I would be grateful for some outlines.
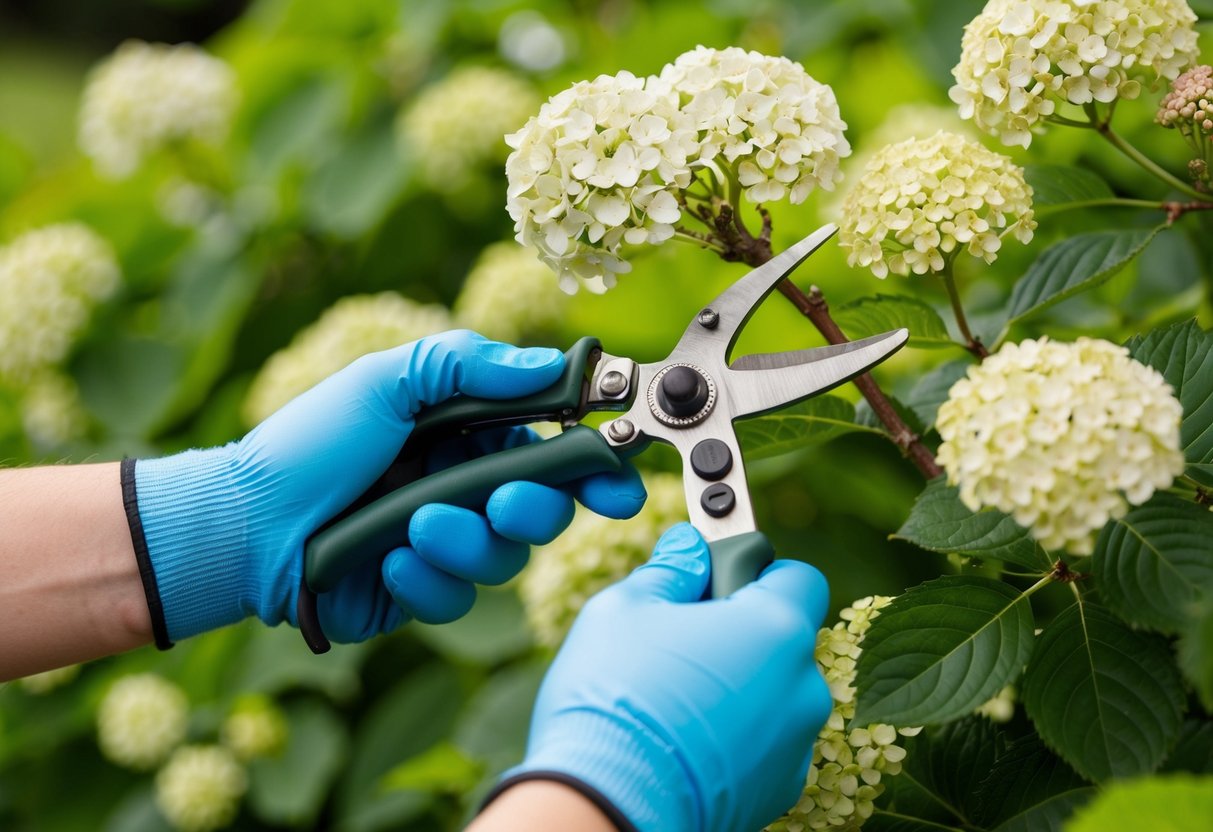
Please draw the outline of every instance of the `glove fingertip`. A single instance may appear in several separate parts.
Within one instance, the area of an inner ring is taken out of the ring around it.
[[[577,484],[575,491],[578,501],[595,513],[611,519],[628,519],[637,515],[641,510],[647,500],[647,491],[639,472],[628,463],[620,471],[589,476]]]
[[[755,583],[749,586],[774,592],[802,613],[807,618],[809,626],[815,631],[821,627],[827,613],[829,601],[829,589],[827,580],[820,570],[806,562],[789,559],[777,559],[765,568]],[[748,587],[738,592],[747,591]]]

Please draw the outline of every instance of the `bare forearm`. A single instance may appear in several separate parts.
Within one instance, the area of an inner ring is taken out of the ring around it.
[[[0,470],[0,681],[130,649],[151,642],[150,619],[123,507],[118,463]]]
[[[465,832],[565,832],[572,829],[581,832],[616,832],[616,828],[588,799],[572,788],[557,782],[536,780],[521,783],[509,789],[492,803],[468,828]]]

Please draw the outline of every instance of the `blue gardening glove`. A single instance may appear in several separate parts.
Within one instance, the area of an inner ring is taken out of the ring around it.
[[[416,412],[458,394],[501,399],[532,394],[554,383],[563,370],[564,354],[552,349],[518,349],[466,331],[451,331],[361,358],[287,404],[236,444],[135,463],[133,483],[137,517],[147,543],[142,569],[159,645],[254,616],[272,626],[287,620],[294,626],[305,540],[318,528],[364,492],[393,462],[413,427]],[[561,490],[526,482],[507,483],[492,495],[483,514],[447,505],[426,505],[410,520],[410,545],[356,571],[319,599],[320,621],[330,640],[356,642],[393,629],[411,617],[434,623],[450,621],[466,613],[476,597],[473,583],[500,584],[515,574],[527,560],[529,544],[549,543],[573,517],[572,492],[593,510],[611,517],[630,517],[642,506],[645,492],[634,469],[594,477]],[[514,428],[435,447],[429,462],[430,470],[537,438],[528,430]]]
[[[555,779],[577,787],[622,826],[625,820],[641,831],[736,832],[760,829],[796,803],[805,780],[816,735],[831,711],[831,697],[814,661],[816,635],[826,612],[829,591],[822,573],[803,562],[776,560],[757,580],[726,598],[700,602],[709,581],[709,549],[694,527],[680,523],[660,538],[651,561],[587,602],[545,678],[535,706],[525,762],[508,773],[495,794],[524,779]]]

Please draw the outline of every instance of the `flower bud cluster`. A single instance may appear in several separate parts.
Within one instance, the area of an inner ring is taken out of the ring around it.
[[[897,743],[898,736],[915,736],[922,728],[896,728],[890,725],[877,723],[861,726],[854,724],[856,664],[862,651],[861,644],[873,618],[893,600],[889,597],[874,596],[860,599],[840,612],[840,621],[830,628],[823,628],[818,635],[815,658],[829,686],[834,707],[814,746],[805,788],[799,801],[786,815],[767,827],[766,832],[800,832],[823,829],[856,830],[872,815],[875,800],[884,790],[883,777],[900,774],[907,751]]]
[[[80,665],[68,665],[21,678],[17,680],[20,686],[26,693],[37,696],[44,695],[73,681],[80,674]]]
[[[1177,129],[1187,137],[1199,133],[1205,135],[1213,134],[1213,66],[1198,65],[1181,74],[1172,84],[1170,92],[1163,98],[1156,116],[1156,122],[1164,127]]]
[[[965,27],[960,62],[952,71],[957,83],[950,90],[950,98],[959,105],[961,114],[1008,145],[1029,146],[1032,134],[1062,101],[1077,105],[1137,98],[1143,83],[1152,84],[1161,78],[1172,79],[1197,58],[1196,16],[1183,0],[990,0],[980,14]]]
[[[284,750],[288,737],[288,727],[286,719],[281,710],[271,698],[262,694],[247,694],[239,697],[220,728],[221,743],[228,748],[240,759],[246,761],[265,756],[275,756]]]
[[[88,416],[82,404],[78,387],[70,377],[58,372],[46,371],[37,375],[27,386],[20,404],[22,425],[27,436],[36,447],[45,449],[60,447],[81,437],[86,431],[88,424]]]
[[[430,187],[444,191],[456,189],[466,182],[473,171],[489,163],[501,163],[508,151],[501,137],[528,118],[540,104],[538,95],[526,81],[507,71],[485,67],[466,67],[455,70],[441,80],[423,90],[412,105],[401,113],[397,131],[418,164],[421,175]]]
[[[717,186],[734,176],[751,201],[802,200],[818,185],[829,188],[840,178],[837,159],[850,153],[832,89],[813,80],[798,63],[737,49],[715,50],[701,47],[680,57],[656,76],[641,79],[626,71],[578,83],[551,98],[521,129],[505,138],[513,151],[507,160],[507,206],[519,241],[538,250],[540,259],[558,273],[562,288],[573,293],[580,279],[592,292],[606,291],[631,265],[620,255],[623,245],[660,244],[674,236],[690,186],[702,168]]]
[[[183,691],[173,683],[153,673],[142,673],[122,677],[113,684],[100,703],[97,715],[98,744],[104,756],[116,764],[139,770],[147,770],[157,765],[185,738],[188,721],[188,702]]]
[[[338,301],[314,323],[297,333],[290,345],[271,356],[253,381],[244,404],[244,416],[249,425],[255,425],[292,399],[364,354],[390,348],[452,328],[452,321],[446,309],[439,305],[421,305],[392,291],[377,294],[349,296]]]
[[[88,322],[94,307],[113,293],[119,284],[120,272],[113,250],[108,243],[87,227],[78,223],[63,223],[28,231],[0,250],[0,378],[0,384],[22,385],[29,382],[33,376],[63,360]]]
[[[558,323],[567,304],[567,296],[561,292],[552,271],[539,261],[534,250],[520,246],[513,241],[493,244],[484,249],[469,273],[454,307],[454,315],[458,325],[474,330],[490,338],[511,343],[550,330]]]
[[[1045,547],[1084,555],[1092,553],[1096,533],[1110,520],[1124,515],[1129,505],[1144,504],[1157,489],[1166,488],[1185,468],[1179,444],[1182,407],[1159,372],[1130,358],[1126,348],[1098,339],[1081,338],[1072,344],[1040,339],[1007,344],[953,385],[935,423],[943,441],[937,456],[951,483],[959,485],[961,501],[974,512],[989,506],[1010,514]]]
[[[840,245],[848,251],[848,265],[870,268],[879,279],[891,272],[902,275],[941,272],[952,253],[962,249],[988,263],[995,261],[1003,234],[1009,233],[1024,244],[1031,240],[1036,226],[1032,208],[1032,190],[1025,181],[1023,170],[1007,157],[953,133],[941,131],[924,139],[911,138],[885,147],[868,163],[858,183],[843,201]]]
[[[975,714],[983,716],[996,723],[1007,723],[1014,717],[1016,698],[1016,691],[1013,685],[1008,685],[1001,690],[993,697],[975,710]]]
[[[193,140],[214,144],[226,137],[238,98],[235,74],[227,64],[192,44],[172,45],[127,41],[93,71],[84,92],[79,124],[79,144],[86,155],[92,158],[99,171],[110,178],[123,178],[133,174],[147,156],[176,141]]]
[[[588,599],[609,585],[618,581],[649,559],[654,542],[666,528],[687,518],[682,478],[668,474],[645,474],[644,480],[648,495],[644,508],[634,517],[623,521],[604,518],[580,506],[572,523],[553,543],[536,549],[521,579],[520,592],[532,630],[541,644],[554,647],[559,644]]]
[[[182,832],[211,832],[229,825],[236,818],[241,800],[248,786],[247,772],[231,750],[217,745],[190,745],[179,748],[157,774],[155,781],[155,801],[160,810],[173,826]]]

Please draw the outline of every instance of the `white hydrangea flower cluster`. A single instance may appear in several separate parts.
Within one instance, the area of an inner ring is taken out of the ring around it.
[[[1032,190],[1025,180],[1023,170],[1007,157],[956,134],[942,131],[923,139],[912,138],[884,147],[868,164],[862,176],[843,202],[839,245],[848,250],[848,265],[869,268],[880,279],[891,273],[905,275],[944,271],[948,255],[963,249],[991,264],[997,257],[1003,234],[1010,234],[1025,244],[1031,240],[1036,224],[1032,208]]]
[[[422,305],[391,291],[376,294],[349,296],[338,301],[315,322],[296,334],[290,345],[271,356],[253,381],[244,404],[244,415],[248,424],[255,425],[295,397],[365,354],[386,349],[452,328],[453,323],[447,310],[440,305]]]
[[[950,90],[950,98],[959,105],[961,115],[1007,144],[1028,147],[1033,131],[1039,131],[1060,101],[1077,105],[1137,98],[1143,85],[1174,78],[1198,56],[1196,16],[1184,0],[990,0],[980,14],[965,27],[960,62],[952,71],[957,83]]]
[[[952,484],[959,484],[961,501],[974,512],[990,506],[1009,514],[1047,549],[1063,549],[1079,555],[1091,554],[1096,533],[1111,519],[1148,500],[1155,490],[1165,488],[1185,469],[1179,444],[1182,407],[1159,372],[1130,358],[1126,348],[1098,339],[1081,338],[1072,344],[1040,339],[1007,344],[953,385],[935,423],[943,441],[937,457]]]
[[[1017,696],[1014,686],[1008,685],[1001,690],[993,697],[975,710],[976,715],[983,716],[996,723],[1005,723],[1010,721],[1014,715]]]
[[[508,153],[502,137],[533,114],[540,104],[540,98],[529,83],[508,71],[486,67],[465,67],[455,70],[441,80],[423,90],[412,105],[401,113],[398,123],[398,133],[420,165],[421,175],[430,187],[444,191],[456,189],[469,180],[473,172],[487,163],[500,163]]]
[[[800,832],[823,829],[858,830],[872,813],[875,799],[886,789],[882,777],[899,775],[907,751],[896,743],[899,736],[913,736],[922,731],[920,727],[898,729],[888,724],[854,725],[856,664],[862,651],[861,645],[872,619],[893,600],[885,595],[861,598],[840,612],[840,621],[830,628],[823,628],[818,635],[815,658],[829,686],[834,707],[815,744],[804,791],[796,805],[784,816],[766,828],[766,832]]]
[[[36,447],[53,448],[60,447],[81,437],[86,431],[88,424],[88,416],[82,404],[78,387],[70,377],[58,372],[46,371],[37,376],[27,385],[20,404],[22,425],[26,434]]]
[[[87,323],[94,307],[113,293],[119,284],[120,272],[113,250],[107,242],[86,226],[72,222],[48,226],[26,232],[0,250],[0,333],[0,384],[23,385],[39,372],[56,364],[66,357],[73,343]]]
[[[534,250],[510,241],[491,245],[484,249],[469,273],[454,306],[454,316],[459,325],[477,331],[489,338],[514,343],[525,337],[551,329],[558,323],[567,305],[567,295],[560,290],[552,271],[539,261]]]
[[[631,265],[620,255],[623,245],[660,244],[671,238],[682,215],[681,204],[699,169],[708,169],[717,181],[735,174],[751,201],[802,200],[818,185],[829,189],[839,180],[838,159],[850,153],[832,89],[813,80],[798,63],[736,48],[717,50],[701,47],[682,56],[659,75],[641,79],[626,71],[578,83],[551,98],[523,128],[505,138],[513,150],[507,161],[507,206],[520,242],[533,247],[560,278],[562,288],[572,293],[580,280],[593,292],[606,291]]]
[[[802,203],[817,186],[830,191],[840,179],[839,160],[852,152],[832,87],[815,81],[800,64],[781,56],[773,57],[735,47],[720,50],[699,46],[663,68],[659,78],[679,92],[683,111],[691,116],[699,138],[698,159],[702,164],[720,159],[735,168],[748,200],[757,203],[778,201],[787,197],[792,204]]]
[[[116,681],[101,701],[97,715],[98,744],[104,756],[120,765],[139,770],[147,770],[158,764],[185,738],[188,725],[188,702],[183,691],[173,683],[155,674],[143,673],[125,676]]]
[[[155,801],[167,820],[180,832],[211,832],[229,825],[236,818],[240,802],[248,786],[247,773],[231,750],[218,745],[193,745],[180,747],[157,774],[155,782]]]
[[[247,761],[258,757],[275,756],[283,750],[288,738],[288,727],[286,719],[280,708],[270,697],[260,694],[245,694],[238,699],[220,729],[221,742],[241,759]]]
[[[115,53],[94,69],[85,88],[79,120],[78,144],[105,177],[124,178],[135,172],[146,156],[176,141],[193,140],[214,144],[226,137],[238,98],[235,74],[227,64],[192,44],[165,45],[130,40],[120,46]]]
[[[69,665],[64,667],[50,670],[24,677],[18,680],[19,685],[26,693],[37,696],[44,695],[73,681],[80,673],[80,665]]]
[[[644,474],[644,480],[648,495],[644,508],[633,518],[621,521],[604,518],[580,506],[572,523],[553,543],[535,549],[527,569],[523,572],[519,589],[530,625],[540,643],[553,648],[560,643],[587,600],[605,587],[620,580],[650,558],[654,542],[666,528],[687,518],[682,478],[669,474]]]

